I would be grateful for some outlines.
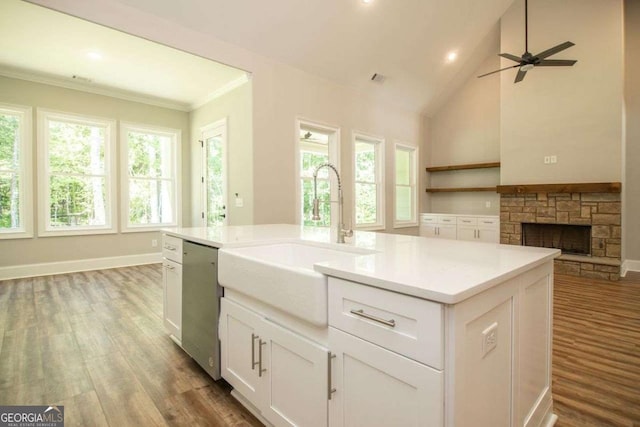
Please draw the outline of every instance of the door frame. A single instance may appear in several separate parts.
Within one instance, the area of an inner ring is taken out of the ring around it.
[[[202,226],[208,227],[207,220],[208,215],[207,184],[206,180],[207,174],[207,153],[205,133],[214,132],[221,135],[222,143],[222,168],[223,172],[222,177],[223,199],[223,203],[225,207],[225,217],[222,225],[228,225],[229,216],[228,193],[227,189],[228,183],[228,158],[227,153],[228,149],[227,130],[227,118],[225,117],[200,128],[201,158],[202,158],[201,165],[201,197],[202,209],[201,216]],[[216,132],[219,128],[220,132]]]

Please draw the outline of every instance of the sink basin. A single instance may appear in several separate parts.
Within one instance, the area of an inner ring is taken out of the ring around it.
[[[235,248],[226,248],[219,251],[218,277],[221,286],[238,291],[317,326],[327,326],[327,277],[312,268],[315,263],[359,255],[370,252],[351,247],[335,246],[327,247],[298,243],[279,243],[273,244]]]

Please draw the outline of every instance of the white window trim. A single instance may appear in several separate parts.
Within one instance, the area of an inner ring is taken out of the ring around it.
[[[6,113],[20,116],[21,120],[20,135],[20,168],[19,172],[20,182],[19,190],[20,206],[19,212],[21,225],[20,229],[4,230],[0,230],[0,239],[8,239],[33,238],[33,185],[32,181],[33,171],[32,147],[33,143],[32,135],[33,131],[33,126],[32,121],[33,111],[31,107],[26,106],[2,103],[0,106],[0,113]]]
[[[385,205],[385,138],[358,131],[352,131],[352,137],[353,179],[353,192],[352,221],[354,229],[373,231],[385,230],[385,220],[386,214]],[[375,224],[368,224],[358,225],[356,222],[356,194],[355,190],[356,186],[356,144],[357,140],[373,144],[376,152],[376,169],[377,209],[376,215],[378,220]]]
[[[104,118],[37,108],[37,120],[38,178],[38,201],[40,208],[38,217],[38,236],[44,237],[55,236],[87,235],[102,234],[112,234],[117,232],[117,207],[116,190],[117,180],[116,157],[116,120]],[[51,119],[93,125],[106,126],[105,145],[105,191],[107,199],[106,222],[105,226],[90,226],[55,228],[50,227],[49,222],[50,215],[49,192],[49,179],[47,135],[48,131],[47,121]]]
[[[204,144],[204,135],[206,132],[219,130],[219,132],[222,136],[222,157],[223,175],[222,179],[223,185],[223,197],[226,207],[223,225],[228,225],[229,221],[228,186],[228,158],[227,154],[228,150],[227,131],[228,133],[227,121],[227,117],[218,120],[200,128],[201,146],[200,154],[201,158],[200,189],[201,216],[200,220],[202,226],[207,227],[208,206],[205,176],[207,172],[207,153]]]
[[[121,198],[120,202],[121,206],[121,233],[127,233],[156,231],[168,227],[175,227],[181,225],[181,131],[182,130],[138,123],[126,122],[120,121],[120,158]],[[130,131],[136,131],[142,133],[148,133],[171,137],[175,140],[173,157],[172,172],[174,177],[173,182],[174,186],[173,191],[173,195],[174,221],[170,223],[134,225],[129,224],[129,191],[128,156],[128,140],[127,133]]]
[[[302,196],[300,162],[300,129],[303,127],[315,129],[319,131],[330,133],[334,135],[329,144],[329,162],[335,166],[341,174],[341,179],[343,179],[342,173],[340,167],[340,152],[341,136],[339,127],[299,117],[295,122],[295,169],[296,197],[295,212],[296,224],[303,224],[302,217],[302,205],[301,200]],[[338,194],[337,182],[334,172],[328,171],[330,181],[334,183],[331,187],[331,200],[338,200]],[[336,203],[331,203],[331,224],[334,225],[339,222],[338,213],[338,207]],[[342,183],[344,193],[344,180]]]
[[[417,170],[418,147],[404,143],[396,142],[394,146],[393,177],[394,181],[393,190],[393,212],[394,228],[399,228],[414,227],[418,226],[418,212],[417,181],[418,183]],[[411,186],[413,190],[412,193],[412,219],[408,221],[398,221],[396,214],[396,192],[397,188],[396,179],[396,154],[398,150],[409,151],[413,153],[411,166],[412,170],[410,176],[412,180]]]

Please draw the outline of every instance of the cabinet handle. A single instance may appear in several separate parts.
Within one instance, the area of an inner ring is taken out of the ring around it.
[[[477,238],[480,239],[480,230],[477,230]]]
[[[175,246],[167,244],[164,245],[164,249],[166,249],[172,251],[176,251],[177,248]]]
[[[266,372],[267,370],[266,368],[262,369],[262,345],[266,345],[266,341],[261,341],[263,340],[259,339],[259,345],[258,350],[259,356],[258,365],[259,377],[262,377],[262,373]]]
[[[332,388],[332,359],[336,358],[336,355],[331,353],[332,352],[328,352],[328,379],[327,384],[328,382],[327,396],[328,400],[332,400],[332,395],[335,391],[336,393],[336,388]]]
[[[252,370],[255,370],[255,368],[258,364],[259,363],[255,361],[255,340],[260,338],[259,337],[259,336],[252,333],[252,337],[251,350],[252,353],[251,356]]]
[[[491,221],[483,221],[484,224],[493,224],[493,222]]]
[[[350,310],[350,313],[379,323],[383,324],[392,328],[396,326],[395,320],[394,319],[386,320],[376,316],[374,316],[370,314],[365,313],[362,309],[358,310]]]

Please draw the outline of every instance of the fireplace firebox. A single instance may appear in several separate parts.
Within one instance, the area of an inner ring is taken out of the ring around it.
[[[591,255],[591,226],[586,225],[553,224],[531,223],[522,223],[522,244],[525,246],[530,246],[561,249],[562,253],[567,254],[589,256]]]

